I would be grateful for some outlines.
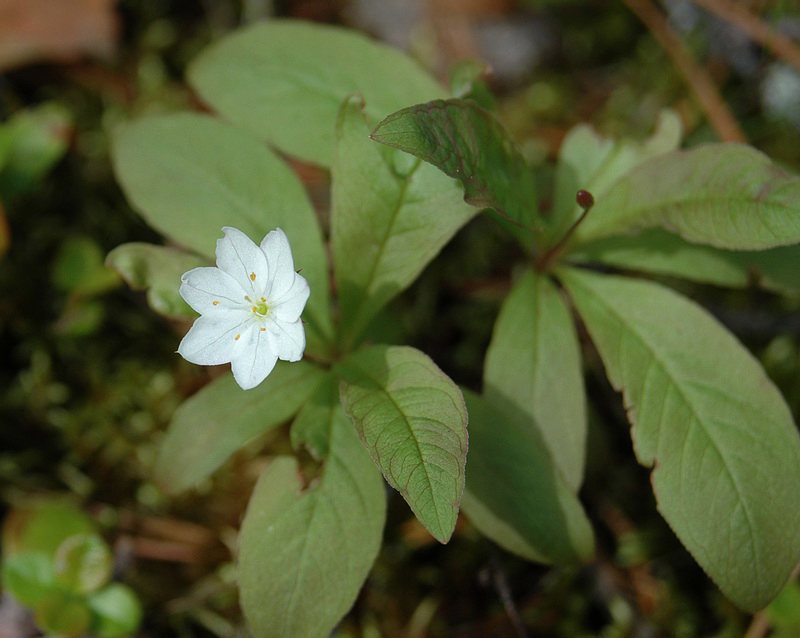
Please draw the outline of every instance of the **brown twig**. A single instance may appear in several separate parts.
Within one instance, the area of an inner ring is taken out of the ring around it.
[[[723,141],[736,142],[745,142],[746,138],[727,105],[721,97],[717,88],[706,71],[696,63],[679,37],[671,30],[665,17],[650,0],[622,0],[625,5],[645,24],[660,45],[674,62],[677,68],[691,88],[719,138]]]
[[[696,4],[742,30],[753,40],[770,51],[778,58],[791,65],[800,71],[800,46],[788,37],[778,31],[754,14],[745,6],[726,0],[691,0]]]

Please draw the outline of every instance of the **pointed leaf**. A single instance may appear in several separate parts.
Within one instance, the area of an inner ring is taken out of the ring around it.
[[[204,101],[230,121],[249,130],[288,154],[325,166],[330,164],[334,141],[334,127],[340,105],[346,96],[356,92],[364,96],[370,118],[376,121],[407,105],[444,96],[444,91],[433,78],[403,53],[375,42],[360,34],[340,28],[289,20],[273,19],[236,32],[206,49],[189,67],[189,80]]]
[[[376,141],[412,154],[434,165],[446,174],[459,180],[464,187],[464,200],[479,208],[490,207],[513,223],[514,234],[522,240],[530,239],[528,229],[541,226],[533,172],[512,140],[498,120],[471,100],[450,99],[433,101],[403,109],[389,116],[380,123],[371,136]]]
[[[467,477],[462,510],[481,532],[507,550],[530,560],[547,563],[567,564],[590,559],[593,549],[593,533],[586,515],[572,488],[563,479],[545,442],[529,416],[507,404],[503,409],[476,395],[464,392],[470,416],[470,449],[467,462]]]
[[[258,387],[245,391],[238,386],[230,374],[219,377],[182,404],[175,414],[160,449],[155,468],[156,480],[169,492],[176,493],[192,487],[212,473],[234,452],[251,439],[285,422],[307,401],[325,375],[322,370],[311,364],[301,361],[294,363],[280,363]]]
[[[342,316],[343,348],[348,349],[379,310],[393,297],[409,285],[438,253],[442,246],[477,212],[461,201],[459,185],[434,168],[402,153],[381,147],[368,140],[370,128],[361,109],[360,100],[355,96],[344,102],[337,125],[337,142],[332,173],[332,211],[331,230],[335,272]]]
[[[385,516],[385,493],[380,474],[361,445],[339,405],[328,410],[329,452],[321,478],[304,491],[296,459],[289,457],[280,457],[272,461],[260,478],[249,503],[239,537],[240,552],[238,564],[241,604],[255,638],[278,636],[328,637],[336,624],[352,605],[371,568],[380,547]]]
[[[800,242],[800,177],[786,173],[761,152],[740,144],[708,144],[685,151],[674,151],[649,160],[633,169],[613,186],[604,197],[598,198],[594,208],[575,234],[575,245],[605,236],[623,234],[658,226],[679,234],[688,241],[711,245],[719,248],[756,250]]]
[[[329,315],[327,264],[319,224],[309,200],[299,180],[285,164],[249,134],[211,117],[186,113],[146,118],[124,127],[115,138],[114,159],[116,174],[130,202],[153,228],[198,253],[212,258],[223,226],[232,226],[244,232],[258,244],[269,231],[281,227],[290,239],[296,267],[301,269],[311,288],[311,295],[304,317],[308,322],[309,341],[323,339],[332,332]]]
[[[800,258],[800,245],[782,246],[760,251],[730,251],[687,242],[678,236],[660,229],[651,229],[633,236],[608,237],[589,243],[570,255],[570,260],[581,262],[597,262],[619,268],[661,275],[675,276],[697,282],[735,288],[743,288],[755,283],[768,290],[785,293],[800,291],[800,270],[796,266]]]
[[[375,346],[352,353],[336,369],[342,378],[341,399],[346,412],[351,418],[362,441],[389,483],[402,494],[420,521],[437,540],[445,543],[453,532],[464,485],[464,468],[467,450],[467,413],[460,390],[426,355],[410,347]]]
[[[576,493],[582,481],[585,455],[587,420],[579,344],[572,319],[559,291],[549,279],[532,271],[527,271],[518,281],[502,306],[487,354],[484,372],[484,395],[498,406],[508,402],[531,418],[531,426],[538,428],[555,464],[572,490]]]
[[[786,404],[757,361],[720,324],[694,303],[653,283],[566,269],[560,274],[598,350],[614,387],[622,391],[631,423],[636,456],[643,465],[653,466],[652,481],[660,511],[693,556],[732,601],[749,612],[761,608],[780,591],[800,557],[800,441]]]
[[[128,243],[117,247],[107,255],[106,264],[117,271],[133,289],[146,289],[148,303],[153,310],[169,317],[182,318],[193,318],[198,315],[182,298],[178,292],[183,274],[192,268],[207,265],[206,261],[193,254],[167,247],[143,243]]]
[[[674,111],[664,110],[660,115],[653,133],[649,138],[641,142],[627,139],[615,139],[603,137],[586,124],[579,124],[568,132],[560,148],[558,164],[556,168],[551,239],[557,241],[583,212],[576,202],[576,194],[579,189],[587,190],[598,200],[604,196],[616,181],[635,166],[651,158],[677,149],[681,143],[682,127],[680,119]]]

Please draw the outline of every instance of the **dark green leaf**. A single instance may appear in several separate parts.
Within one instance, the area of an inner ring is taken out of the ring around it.
[[[614,387],[622,391],[631,423],[636,456],[643,465],[654,467],[651,478],[660,511],[686,547],[732,601],[749,612],[761,608],[780,591],[800,557],[800,440],[786,404],[757,361],[720,324],[694,303],[657,284],[563,268],[560,274],[599,352]]]
[[[409,285],[438,253],[442,247],[476,212],[460,200],[458,184],[434,168],[403,153],[379,146],[368,140],[370,128],[361,109],[360,100],[354,95],[343,104],[337,126],[337,141],[333,166],[331,238],[341,313],[343,349],[349,349],[376,313],[393,297]]]
[[[548,278],[528,270],[519,280],[504,303],[495,325],[484,368],[484,395],[498,406],[507,402],[530,417],[530,425],[537,428],[554,462],[570,488],[576,493],[582,481],[585,455],[587,420],[579,344],[572,319],[559,291]]]
[[[563,479],[545,442],[529,415],[515,410],[508,404],[502,409],[475,395],[465,392],[470,418],[470,449],[467,461],[467,478],[462,510],[481,532],[506,549],[530,560],[561,564],[583,561],[590,558],[593,550],[593,535],[591,527],[573,490]]]
[[[475,206],[492,208],[505,218],[512,221],[515,235],[524,240],[529,239],[528,228],[542,229],[542,223],[538,216],[538,205],[533,172],[501,124],[493,115],[470,100],[452,99],[434,101],[405,108],[389,116],[380,123],[371,136],[376,141],[412,154],[432,164],[449,176],[458,179],[464,187],[464,200]]]
[[[193,486],[216,470],[230,455],[251,439],[285,422],[308,400],[326,373],[312,364],[301,361],[294,363],[280,362],[270,375],[256,388],[245,391],[238,386],[230,373],[218,378],[182,404],[176,412],[159,452],[155,467],[156,480],[171,493],[176,493]]]
[[[362,441],[390,484],[401,493],[417,517],[436,539],[445,543],[453,532],[464,485],[464,468],[467,450],[467,413],[460,390],[426,355],[410,347],[373,346],[353,353],[338,365],[337,372],[342,376],[341,397],[346,413],[350,416]]]
[[[330,164],[334,141],[334,128],[339,108],[345,97],[357,91],[364,96],[370,118],[376,121],[407,105],[444,96],[444,92],[434,79],[403,53],[375,42],[360,34],[335,27],[296,21],[274,19],[239,31],[219,41],[204,51],[189,68],[189,82],[210,106],[232,122],[249,130],[286,153],[326,166]]]

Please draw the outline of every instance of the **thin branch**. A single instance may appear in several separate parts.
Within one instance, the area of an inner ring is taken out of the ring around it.
[[[742,30],[753,40],[770,51],[778,58],[791,65],[800,71],[800,46],[791,39],[778,31],[754,14],[745,6],[726,0],[691,0],[696,4]]]
[[[647,26],[657,41],[673,61],[681,74],[692,90],[721,141],[745,142],[746,138],[727,105],[721,97],[717,88],[708,73],[696,63],[683,43],[670,28],[665,17],[650,0],[622,0],[625,5]]]

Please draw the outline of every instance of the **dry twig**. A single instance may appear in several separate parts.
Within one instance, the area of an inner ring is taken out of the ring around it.
[[[800,72],[800,46],[788,37],[777,31],[743,5],[726,0],[691,0],[696,4],[742,30],[753,40],[770,51],[778,58],[793,66]]]
[[[686,47],[670,28],[665,17],[650,0],[623,0],[624,4],[646,25],[661,46],[673,61],[696,96],[704,112],[721,140],[731,142],[745,142],[746,138],[727,105],[721,97],[717,88],[707,72],[694,61]]]

